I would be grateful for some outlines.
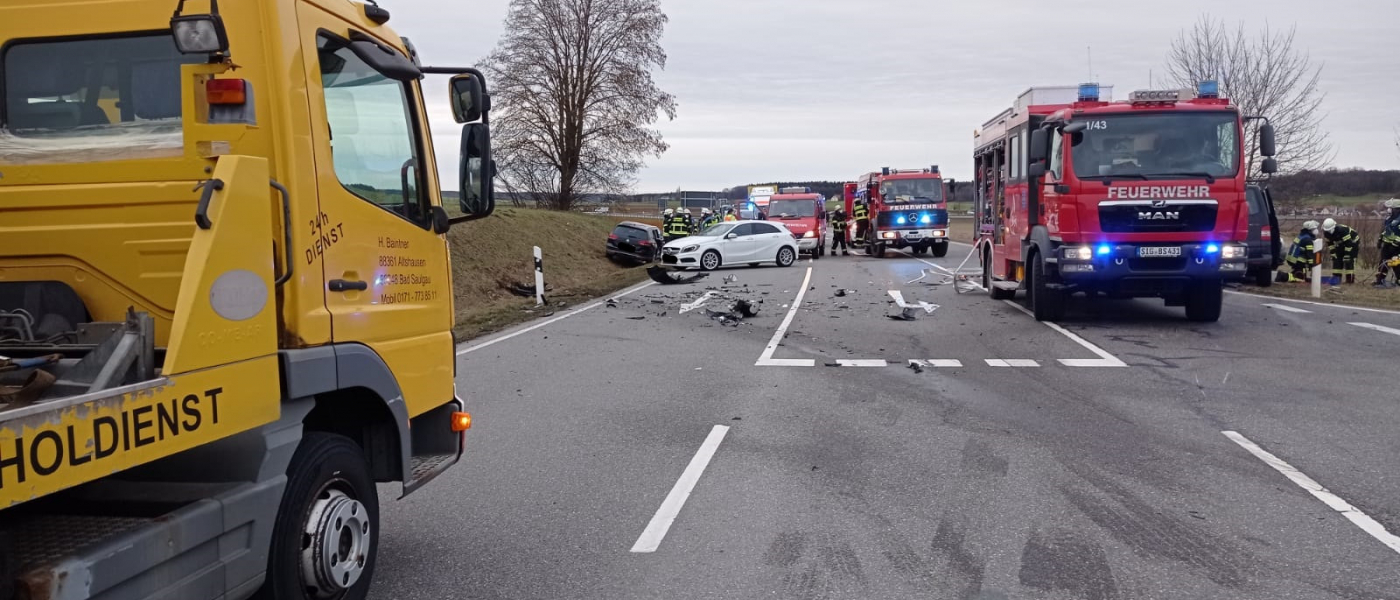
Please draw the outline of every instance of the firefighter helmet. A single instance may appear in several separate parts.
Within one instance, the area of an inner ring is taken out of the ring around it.
[[[1331,218],[1326,218],[1322,224],[1322,229],[1328,233],[1332,233],[1335,229],[1337,224],[1335,220]]]
[[[1315,220],[1310,220],[1303,223],[1302,226],[1305,229],[1311,230],[1315,230],[1319,228],[1319,223]]]
[[[666,208],[663,213],[664,216],[670,216],[674,213],[674,209],[670,208]]]
[[[1384,206],[1391,209],[1400,208],[1400,198],[1391,198],[1385,201]]]

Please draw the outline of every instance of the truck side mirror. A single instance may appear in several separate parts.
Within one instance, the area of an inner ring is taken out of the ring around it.
[[[450,82],[450,100],[455,120],[459,123],[465,123],[479,121],[488,110],[488,99],[481,78],[473,74],[462,74],[453,77]]]
[[[1260,154],[1267,157],[1272,157],[1276,155],[1276,140],[1274,127],[1267,122],[1260,126],[1258,131],[1259,137],[1258,142]]]
[[[491,154],[489,126],[483,123],[470,123],[463,126],[459,168],[460,209],[464,216],[454,218],[453,223],[484,218],[493,213],[495,205],[494,192],[494,178],[496,174],[496,166]]]
[[[947,191],[950,196],[954,194],[957,186],[957,181],[951,178],[946,180]]]
[[[1038,178],[1043,177],[1046,173],[1046,167],[1044,162],[1034,162],[1028,165],[1027,172],[1028,177],[1033,178]]]
[[[1262,173],[1267,174],[1275,174],[1278,170],[1278,164],[1276,159],[1272,157],[1267,157],[1262,160],[1261,169]]]
[[[1042,128],[1032,131],[1027,154],[1029,161],[1033,163],[1043,161],[1048,157],[1049,141],[1047,130]]]

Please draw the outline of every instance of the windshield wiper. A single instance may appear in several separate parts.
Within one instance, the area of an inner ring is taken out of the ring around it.
[[[1146,177],[1163,178],[1164,177],[1204,178],[1208,184],[1214,184],[1216,178],[1211,174],[1204,172],[1178,172],[1174,173],[1157,173],[1147,174]]]
[[[1149,178],[1145,175],[1137,173],[1125,173],[1123,174],[1102,175],[1080,176],[1079,179],[1084,180],[1102,180],[1105,186],[1110,186],[1113,179],[1123,179],[1132,178],[1146,181]]]

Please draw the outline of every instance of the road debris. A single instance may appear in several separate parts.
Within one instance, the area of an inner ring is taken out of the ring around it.
[[[922,373],[924,369],[921,365],[911,360],[908,364],[908,368],[912,370],[916,373]]]
[[[633,320],[644,320],[646,317],[643,315],[639,316],[632,316],[626,317],[626,319]]]
[[[737,282],[737,276],[732,274],[724,277],[722,282],[726,284]]]
[[[755,317],[759,309],[747,301],[742,299],[737,301],[732,310],[737,313],[746,318]]]
[[[904,307],[899,315],[886,315],[889,319],[901,321],[913,321],[917,320],[918,309],[911,307]]]
[[[846,289],[842,288],[844,289],[838,289],[834,294],[835,297],[845,297],[848,293]]]
[[[659,283],[668,285],[673,284],[683,284],[692,283],[708,276],[710,274],[703,272],[682,272],[660,267],[649,267],[646,272],[651,279]]]

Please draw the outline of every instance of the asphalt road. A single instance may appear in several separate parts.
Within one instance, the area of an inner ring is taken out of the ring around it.
[[[1343,309],[1230,294],[1220,323],[1196,325],[1159,301],[1078,300],[1055,328],[977,290],[962,295],[940,280],[969,250],[955,245],[947,258],[833,256],[785,268],[727,269],[694,285],[641,287],[608,304],[591,304],[461,348],[458,386],[475,418],[464,462],[423,490],[400,501],[386,489],[375,598],[589,598],[1368,599],[1400,598],[1400,397],[1396,383],[1400,314]],[[760,306],[758,314],[732,327],[712,317],[741,298]],[[899,292],[918,318],[901,322],[890,291]]]

